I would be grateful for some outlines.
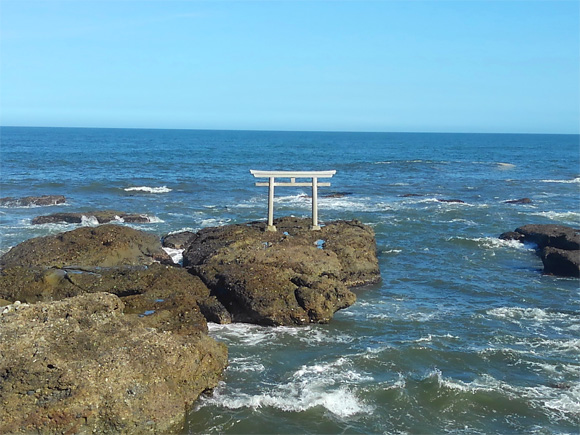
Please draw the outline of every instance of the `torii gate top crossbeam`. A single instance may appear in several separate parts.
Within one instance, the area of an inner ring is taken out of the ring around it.
[[[250,173],[257,178],[268,178],[269,182],[258,182],[254,184],[257,186],[269,186],[268,216],[268,225],[267,230],[272,231],[276,231],[273,221],[273,210],[274,186],[312,186],[312,230],[320,230],[318,223],[317,198],[317,190],[318,186],[330,186],[330,183],[319,183],[317,178],[331,178],[336,172],[336,170],[320,171],[272,171],[250,170]],[[276,182],[275,178],[289,178],[291,182]],[[296,178],[310,178],[311,182],[296,182]]]

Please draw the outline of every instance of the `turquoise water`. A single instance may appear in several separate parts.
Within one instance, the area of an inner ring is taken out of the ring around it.
[[[273,132],[20,128],[1,128],[1,196],[64,194],[68,201],[63,206],[0,208],[1,252],[30,237],[74,229],[76,225],[30,225],[32,217],[62,211],[108,209],[147,214],[154,222],[130,226],[159,234],[266,218],[267,189],[255,187],[249,169],[338,170],[329,187],[319,189],[319,220],[358,219],[374,227],[383,282],[357,290],[357,304],[337,313],[330,325],[272,328],[241,324],[210,326],[210,333],[230,348],[230,363],[222,383],[190,412],[185,433],[576,433],[580,425],[580,281],[541,275],[542,264],[531,247],[497,239],[498,234],[528,223],[555,223],[580,227],[580,149],[577,135],[527,135]],[[277,188],[275,215],[310,216],[308,188]],[[529,197],[532,204],[507,204],[503,201]],[[464,203],[442,203],[436,199],[460,199]],[[338,197],[324,197],[333,193],[344,193]]]

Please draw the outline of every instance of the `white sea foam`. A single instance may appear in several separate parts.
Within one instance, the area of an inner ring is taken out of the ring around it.
[[[516,240],[505,240],[494,237],[462,238],[464,237],[451,237],[446,240],[451,241],[455,240],[466,241],[471,241],[475,242],[480,246],[487,249],[508,248],[527,251],[535,249],[535,245],[522,243]]]
[[[560,388],[554,385],[542,385],[530,387],[523,387],[512,385],[506,382],[496,379],[492,376],[485,374],[475,379],[471,383],[444,377],[442,373],[439,369],[435,369],[427,376],[436,378],[440,387],[442,387],[464,392],[475,393],[482,391],[490,392],[491,391],[499,393],[511,399],[518,398],[528,400],[532,406],[542,409],[551,411],[554,417],[558,419],[568,419],[573,421],[578,418],[580,411],[580,383],[567,384],[565,388]]]
[[[308,365],[303,365],[290,376],[287,382],[272,386],[263,384],[262,389],[254,394],[242,392],[238,390],[229,390],[224,382],[215,390],[212,396],[202,399],[200,406],[212,405],[225,407],[230,409],[271,407],[289,412],[302,412],[313,408],[320,407],[340,418],[347,418],[357,414],[371,414],[375,408],[367,404],[356,394],[357,387],[360,383],[373,381],[372,377],[354,370],[350,361],[343,357],[331,362]]]
[[[548,183],[563,183],[567,184],[576,183],[580,183],[580,177],[577,177],[573,179],[552,179],[540,180],[541,182]]]
[[[206,218],[201,220],[200,219],[199,224],[201,228],[212,227],[223,226],[231,222],[231,219],[227,218]]]
[[[497,163],[496,164],[497,168],[501,170],[507,170],[515,168],[515,166],[514,164],[499,162]]]
[[[92,227],[97,226],[100,224],[95,216],[87,216],[83,215],[81,218],[81,225],[84,226],[90,226]]]
[[[188,231],[192,232],[196,233],[195,232],[199,231],[199,228],[188,227],[184,227],[182,228],[177,230],[171,231],[168,234],[170,235]]]
[[[553,220],[561,221],[560,220],[577,223],[580,223],[580,212],[571,211],[565,212],[545,211],[547,212],[540,212],[528,213],[531,215],[544,217]]]
[[[360,197],[353,195],[349,195],[341,197],[324,197],[323,193],[319,192],[318,203],[319,210],[334,210],[363,211],[368,212],[384,210],[384,206],[375,203],[368,197]],[[308,194],[304,193],[294,195],[276,196],[274,200],[275,211],[279,207],[293,207],[304,211],[310,214],[311,205],[312,201]],[[266,205],[268,200],[263,196],[258,196],[242,202],[236,205],[236,207],[243,208],[255,208],[261,204]]]
[[[164,220],[163,220],[156,216],[150,216],[146,215],[146,216],[149,221],[149,223],[164,223]]]
[[[422,337],[414,341],[414,342],[418,343],[425,342],[433,342],[433,339],[449,339],[456,340],[460,337],[449,334],[441,335],[428,334],[426,337]]]
[[[172,189],[167,187],[168,186],[153,187],[145,186],[136,186],[134,187],[128,187],[123,189],[126,191],[136,191],[150,193],[167,193],[172,191]]]
[[[402,249],[389,249],[387,250],[382,250],[381,253],[384,254],[397,254],[402,252]]]
[[[523,320],[539,322],[545,322],[562,321],[575,324],[580,323],[580,315],[572,313],[549,311],[539,308],[506,307],[490,309],[486,313],[491,316],[498,318],[516,322]]]
[[[250,356],[246,357],[237,357],[231,358],[228,362],[228,370],[239,372],[262,372],[266,369],[264,365],[258,362],[258,359],[254,356]]]
[[[223,325],[212,323],[208,323],[209,332],[215,338],[228,344],[241,344],[245,346],[258,346],[266,344],[270,346],[285,346],[288,339],[293,339],[309,345],[318,345],[322,343],[348,343],[353,341],[354,339],[351,335],[338,333],[332,333],[320,327],[310,325],[301,327],[289,327],[285,326],[273,327],[265,327],[251,324],[237,323]]]
[[[170,256],[175,264],[182,264],[183,260],[183,255],[184,249],[177,249],[166,247],[161,248]]]

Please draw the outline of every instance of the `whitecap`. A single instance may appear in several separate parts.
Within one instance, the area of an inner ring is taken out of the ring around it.
[[[172,191],[172,189],[167,187],[167,186],[156,187],[142,186],[134,186],[136,187],[132,187],[124,188],[124,190],[128,192],[131,191],[137,191],[151,193],[167,193]]]
[[[552,179],[540,180],[541,182],[548,183],[563,183],[567,184],[576,183],[580,183],[580,177],[577,177],[573,179]]]
[[[384,254],[398,254],[402,252],[402,249],[389,249],[387,250],[382,250],[381,253]]]
[[[448,334],[443,335],[429,334],[425,337],[422,337],[418,339],[413,341],[413,342],[417,343],[426,342],[433,342],[433,339],[449,339],[456,340],[460,338],[457,336],[452,335],[448,333]]]
[[[580,222],[580,212],[571,211],[563,212],[548,211],[546,212],[540,212],[528,213],[534,216],[539,216],[547,218],[551,220],[561,220],[575,222]]]
[[[541,322],[564,321],[568,323],[576,323],[580,322],[580,316],[570,313],[555,311],[550,311],[536,307],[532,308],[514,307],[501,307],[488,310],[486,313],[491,316],[498,318],[506,319],[512,321],[517,321],[524,320]]]
[[[495,237],[483,237],[473,238],[455,237],[451,237],[446,240],[449,241],[471,241],[476,243],[480,246],[487,249],[506,248],[510,248],[519,250],[530,251],[535,249],[535,245],[526,243],[522,243],[516,240],[506,240]]]

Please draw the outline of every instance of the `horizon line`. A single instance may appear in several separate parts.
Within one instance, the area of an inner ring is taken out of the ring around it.
[[[391,134],[499,134],[530,135],[580,135],[580,131],[575,133],[549,132],[502,132],[460,131],[400,131],[356,130],[314,130],[308,129],[304,130],[292,129],[256,129],[214,128],[187,128],[149,127],[108,127],[74,126],[58,126],[36,125],[0,125],[0,128],[33,128],[86,129],[106,129],[129,130],[168,130],[191,131],[210,131],[265,132],[300,133],[300,132],[311,133],[334,133]]]

